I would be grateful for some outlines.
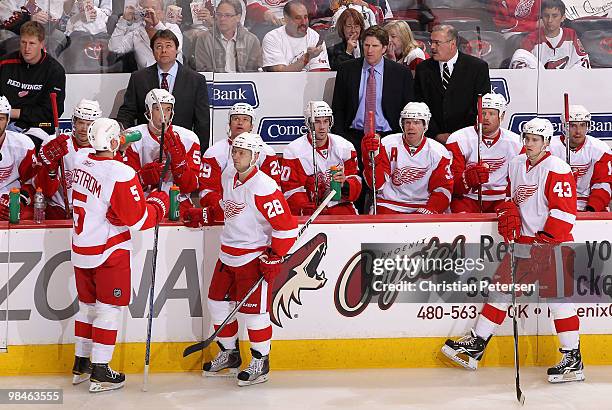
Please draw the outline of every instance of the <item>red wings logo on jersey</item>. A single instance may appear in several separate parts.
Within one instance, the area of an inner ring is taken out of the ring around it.
[[[520,205],[523,202],[529,199],[538,189],[538,185],[519,185],[514,191],[512,197],[516,205]]]
[[[223,200],[221,202],[224,212],[224,217],[226,221],[240,214],[240,213],[247,205],[243,203],[239,203],[229,200]]]
[[[425,176],[429,168],[423,168],[411,167],[407,166],[407,167],[398,168],[394,170],[391,176],[392,183],[396,186],[400,186],[406,183],[413,183],[419,180]]]
[[[588,172],[589,166],[588,164],[584,164],[580,165],[573,165],[571,166],[572,172],[576,181],[577,181],[582,177]]]
[[[65,175],[66,185],[67,189],[72,189],[73,173],[75,171],[71,170],[67,170],[65,171]]]
[[[545,69],[564,69],[568,63],[569,61],[569,56],[564,57],[558,60],[553,60],[546,62],[545,67]]]
[[[12,164],[7,167],[0,167],[0,183],[3,182],[11,176],[13,169],[13,164]]]
[[[514,14],[516,18],[521,19],[527,17],[531,12],[531,10],[534,4],[535,0],[520,0],[518,4],[516,6]]]
[[[491,174],[503,167],[505,163],[505,158],[502,157],[500,158],[481,159],[483,160],[481,161],[487,164],[489,169],[489,173]]]

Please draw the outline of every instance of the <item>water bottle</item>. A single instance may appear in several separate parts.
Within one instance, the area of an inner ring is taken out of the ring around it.
[[[9,195],[9,222],[13,224],[18,224],[20,217],[20,188],[11,188]]]
[[[122,145],[127,143],[139,141],[142,137],[142,135],[140,131],[136,130],[131,130],[129,131],[125,131],[120,137],[120,144]]]
[[[36,189],[34,197],[34,205],[33,203],[34,210],[34,214],[33,219],[35,223],[40,224],[44,222],[45,218],[45,199],[40,187]]]
[[[330,169],[331,180],[330,183],[330,188],[335,191],[335,193],[332,199],[332,200],[336,201],[340,201],[341,199],[341,183],[337,181],[334,181],[333,177],[338,171],[338,167],[336,166],[331,166]]]
[[[180,217],[178,196],[180,191],[179,186],[173,185],[170,189],[170,193],[169,197],[170,201],[170,210],[169,219],[172,221],[178,221]]]

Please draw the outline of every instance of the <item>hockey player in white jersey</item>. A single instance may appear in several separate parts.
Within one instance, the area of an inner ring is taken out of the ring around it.
[[[509,162],[521,152],[523,147],[519,135],[500,127],[506,108],[506,100],[501,94],[489,93],[482,96],[482,114],[483,140],[480,146],[482,162],[478,163],[478,152],[479,138],[477,130],[472,126],[466,127],[451,134],[447,142],[446,147],[451,153],[453,157],[451,167],[454,179],[453,198],[450,205],[452,213],[467,212],[471,213],[488,212],[495,212],[495,207],[505,200],[507,183],[508,167]],[[480,186],[482,191],[482,211],[479,204],[477,192]]]
[[[162,190],[167,193],[173,184],[178,186],[180,190],[179,199],[181,214],[192,205],[188,195],[198,189],[198,176],[200,171],[201,159],[199,140],[195,133],[185,128],[172,124],[175,101],[174,96],[164,89],[153,89],[147,93],[145,100],[147,124],[142,124],[131,128],[126,131],[138,131],[143,135],[140,140],[130,144],[124,155],[124,162],[135,169],[146,192],[157,187],[169,153],[170,161],[170,170],[162,184]],[[158,162],[159,156],[162,119],[166,120],[166,128],[162,159],[162,163]]]
[[[20,188],[21,192],[21,200],[20,219],[32,219],[33,212],[31,202],[31,198],[33,198],[33,191],[30,185],[26,184],[34,175],[37,171],[38,165],[35,152],[35,147],[31,139],[24,134],[12,131],[6,129],[10,119],[11,106],[6,97],[0,95],[0,220],[9,220],[9,193],[12,188]]]
[[[63,161],[66,181],[66,189],[68,196],[68,204],[71,205],[71,195],[72,191],[71,184],[72,172],[76,155],[79,151],[95,152],[89,142],[87,134],[88,127],[93,121],[101,117],[102,111],[97,101],[82,99],[75,108],[72,119],[72,133],[53,136],[43,142],[39,153],[40,161],[42,165],[35,179],[35,186],[42,188],[43,193],[48,200],[45,217],[50,220],[65,219],[66,213],[64,206],[63,190],[59,189],[62,183],[58,170],[61,161]]]
[[[256,134],[242,133],[233,140],[231,153],[233,165],[226,168],[222,176],[222,205],[225,224],[220,238],[221,248],[208,293],[208,308],[216,330],[233,309],[229,302],[242,300],[262,275],[265,279],[239,310],[244,316],[251,347],[252,359],[248,367],[239,373],[241,361],[238,343],[238,322],[235,318],[218,334],[218,344],[221,350],[213,360],[204,364],[203,371],[205,376],[234,375],[238,372],[238,386],[244,386],[268,381],[269,360],[272,332],[269,310],[273,280],[278,274],[282,260],[296,240],[297,232],[297,222],[276,182],[256,167],[261,147],[261,138]],[[186,225],[194,227],[206,225],[212,222],[208,217],[212,210],[208,208],[192,208],[200,213],[200,217],[186,220]]]
[[[296,139],[287,146],[283,154],[281,180],[281,186],[291,210],[294,215],[311,215],[317,207],[317,204],[323,200],[329,191],[332,179],[341,185],[341,194],[339,200],[332,200],[322,212],[321,215],[356,215],[357,211],[353,203],[358,199],[361,192],[361,178],[359,174],[356,150],[353,144],[340,136],[329,133],[333,123],[333,112],[327,103],[323,101],[315,101],[307,104],[305,112],[306,125],[310,128],[313,121],[316,148],[314,156],[311,132]]]
[[[120,144],[120,125],[114,120],[100,117],[88,127],[88,139],[95,153],[78,151],[74,163],[72,185],[73,224],[71,260],[74,267],[79,304],[79,311],[75,319],[75,359],[73,369],[73,385],[90,379],[89,391],[93,393],[123,387],[125,375],[109,368],[120,323],[122,307],[129,304],[131,296],[131,253],[133,248],[130,230],[145,230],[153,227],[163,219],[169,206],[168,194],[154,191],[146,199],[136,173],[132,168],[113,158]]]
[[[362,155],[364,166],[364,179],[368,185],[372,186],[372,171],[369,153],[375,151],[376,183],[378,205],[377,214],[407,213],[436,214],[444,212],[449,206],[453,188],[453,177],[451,171],[451,155],[443,145],[432,139],[426,138],[424,134],[427,129],[431,115],[426,103],[410,102],[401,110],[400,123],[403,133],[391,134],[381,140],[376,136],[365,136],[362,141]]]
[[[221,176],[225,169],[232,166],[231,154],[232,142],[237,136],[244,132],[252,132],[256,120],[255,112],[252,106],[246,103],[236,103],[230,108],[228,116],[228,137],[217,142],[207,149],[202,158],[202,167],[199,179],[199,189],[200,203],[202,207],[208,207],[219,203],[222,195],[221,182]],[[260,170],[272,178],[280,185],[280,177],[281,169],[279,161],[274,150],[263,142],[257,164]]]
[[[583,367],[579,346],[579,321],[574,304],[562,302],[563,295],[558,295],[556,284],[551,286],[556,279],[567,272],[556,272],[555,262],[546,269],[539,262],[553,253],[558,244],[573,240],[572,233],[576,217],[576,186],[569,165],[546,150],[553,133],[552,123],[545,119],[535,118],[526,123],[521,130],[526,152],[512,159],[509,169],[511,199],[497,206],[499,232],[506,242],[516,242],[515,248],[523,253],[516,252],[516,272],[522,272],[521,283],[540,281],[540,296],[552,298],[548,304],[554,319],[554,325],[561,345],[562,361],[547,370],[549,382],[553,383],[584,380]],[[497,328],[505,319],[509,303],[505,302],[510,295],[503,295],[500,303],[489,303],[485,304],[475,327],[470,334],[458,340],[447,340],[441,351],[456,363],[472,370],[476,369],[488,343]],[[506,255],[495,275],[509,284],[510,254]]]
[[[612,167],[612,152],[609,146],[604,142],[587,134],[591,121],[591,114],[583,105],[569,105],[569,130],[565,131],[565,135],[553,136],[551,141],[550,148],[551,153],[565,161],[567,137],[569,131],[570,157],[570,165],[576,181],[578,201],[578,211],[598,212],[607,211],[611,199]],[[562,118],[562,123],[566,120]]]

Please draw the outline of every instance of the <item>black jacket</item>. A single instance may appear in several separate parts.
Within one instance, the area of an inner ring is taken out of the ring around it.
[[[342,63],[355,59],[355,57],[351,54],[346,53],[346,42],[344,40],[328,48],[327,51],[331,70],[336,71]],[[360,44],[361,50],[363,49]]]
[[[198,135],[202,153],[208,148],[210,136],[210,118],[206,77],[179,63],[177,74],[172,92],[175,98],[174,117],[172,123],[193,131]],[[156,64],[139,70],[131,74],[124,98],[124,101],[117,114],[117,120],[126,128],[139,124],[146,124],[145,111],[145,96],[151,89],[160,87]]]
[[[20,118],[14,124],[21,128],[39,127],[50,134],[54,133],[53,116],[50,99],[50,93],[54,91],[57,95],[58,117],[62,114],[64,109],[65,89],[66,78],[64,69],[55,59],[43,51],[42,58],[38,64],[28,64],[22,58],[19,52],[10,53],[0,61],[0,94],[5,96],[13,107],[21,110]]]
[[[484,61],[475,57],[459,52],[458,58],[453,70],[447,90],[443,91],[439,62],[430,58],[417,65],[415,75],[415,95],[416,101],[426,102],[432,114],[432,118],[426,136],[433,138],[440,133],[451,133],[460,129],[475,124],[477,112],[476,106],[478,94],[485,94],[491,92],[488,64]]]

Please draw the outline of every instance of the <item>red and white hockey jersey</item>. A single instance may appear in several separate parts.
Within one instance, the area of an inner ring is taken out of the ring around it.
[[[217,142],[207,149],[202,159],[202,165],[199,180],[200,202],[202,207],[213,206],[218,205],[218,200],[223,194],[222,190],[221,177],[227,167],[233,168],[233,163],[231,157],[231,149],[232,147],[230,139],[224,139]],[[269,176],[280,186],[280,180],[281,168],[275,152],[271,147],[264,143],[261,149],[257,163],[257,167],[263,172]],[[214,192],[214,195],[208,195]]]
[[[532,166],[524,153],[514,158],[509,164],[509,177],[512,199],[518,207],[522,221],[520,242],[527,243],[540,231],[545,231],[558,241],[569,241],[573,239],[571,232],[575,223],[577,210],[576,193],[576,185],[569,166],[562,160],[546,152],[544,156],[539,162]]]
[[[508,169],[509,162],[522,151],[523,145],[518,135],[508,130],[500,128],[492,140],[484,140],[481,146],[481,161],[489,166],[489,181],[482,185],[482,195],[483,201],[492,201],[503,200],[506,196]],[[452,155],[451,169],[454,177],[454,186],[453,195],[462,195],[471,199],[478,200],[477,191],[468,191],[464,185],[463,174],[467,165],[478,163],[478,134],[473,126],[469,126],[454,132],[449,136],[446,146]]]
[[[60,185],[60,178],[59,173],[55,178],[51,178],[46,167],[41,167],[34,181],[34,186],[42,188],[45,197],[50,198],[48,204],[59,207],[64,208],[63,193],[62,189],[59,189]],[[63,158],[67,189],[68,201],[70,206],[72,202],[72,190],[71,183],[73,170],[75,166],[75,161],[77,157],[77,153],[84,152],[91,153],[95,153],[94,149],[90,147],[79,147],[72,136],[67,141],[68,152]],[[44,146],[56,136],[52,136],[41,145]]]
[[[448,208],[451,198],[453,187],[453,176],[450,168],[451,162],[451,155],[443,145],[431,138],[424,138],[419,147],[410,154],[410,148],[403,142],[403,134],[398,133],[382,137],[380,151],[376,159],[376,182],[378,205],[397,212],[408,213],[415,212],[417,208],[425,208],[435,213],[442,213]],[[372,186],[372,172],[367,153],[363,151],[364,171],[364,177],[369,186]]]
[[[612,180],[612,153],[610,147],[604,142],[591,136],[587,135],[583,144],[576,149],[570,151],[570,159],[571,169],[576,181],[578,205],[578,210],[584,211],[587,205],[591,206],[597,212],[605,211],[610,202],[612,192],[611,188]],[[564,161],[566,160],[565,136],[553,136],[549,148],[553,155],[560,158]]]
[[[168,172],[162,184],[162,190],[168,193],[170,188],[173,184],[179,186],[181,194],[186,195],[197,190],[198,186],[198,175],[200,171],[201,159],[199,140],[195,133],[183,127],[173,125],[166,131],[166,135],[173,132],[177,133],[185,149],[186,155],[186,165],[180,179],[176,178],[171,172]],[[125,153],[124,158],[124,162],[131,166],[134,170],[138,171],[146,164],[159,161],[159,139],[150,132],[147,124],[143,124],[130,128],[128,131],[136,130],[141,132],[142,138],[138,141],[132,143]],[[166,160],[165,151],[162,157],[163,164]]]
[[[0,148],[1,159],[0,160],[0,195],[8,194],[12,188],[21,188],[22,183],[25,183],[32,178],[37,171],[38,163],[36,156],[34,144],[29,137],[23,134],[7,130],[5,138]]]
[[[74,226],[72,236],[72,262],[74,266],[82,268],[93,268],[99,266],[117,249],[131,250],[132,246],[130,230],[144,230],[153,227],[157,220],[157,211],[154,205],[146,203],[144,194],[135,172],[132,168],[114,159],[105,158],[79,151],[75,160],[72,176],[72,199]]]
[[[511,32],[533,32],[536,28],[539,17],[538,16],[541,0],[495,0],[490,3],[491,12],[493,13],[493,20],[502,33]]]
[[[526,50],[535,56],[546,69],[562,69],[585,68],[590,68],[590,62],[589,57],[575,31],[569,28],[561,28],[561,32],[559,36],[559,40],[553,39],[558,43],[553,45],[545,35],[543,29],[530,33],[523,41],[520,48]]]
[[[315,171],[313,167],[313,150],[311,140],[307,135],[303,135],[289,144],[285,149],[282,162],[281,185],[282,189],[293,214],[300,215],[300,210],[305,206],[312,203],[304,187],[307,177],[315,175]],[[327,144],[323,147],[317,148],[315,157],[318,181],[322,181],[326,191],[330,188],[331,176],[329,171],[332,166],[342,165],[349,185],[349,196],[346,200],[353,202],[358,199],[361,189],[361,178],[359,174],[356,150],[351,142],[337,135],[329,133]],[[340,201],[329,201],[328,208],[338,205]]]
[[[237,170],[233,167],[227,167],[223,173],[222,178],[223,199],[221,203],[224,213],[225,224],[220,238],[221,242],[220,260],[230,266],[242,266],[256,258],[269,246],[276,255],[284,256],[290,249],[296,239],[297,233],[297,220],[291,213],[288,205],[276,182],[255,167],[243,183],[238,180]]]

